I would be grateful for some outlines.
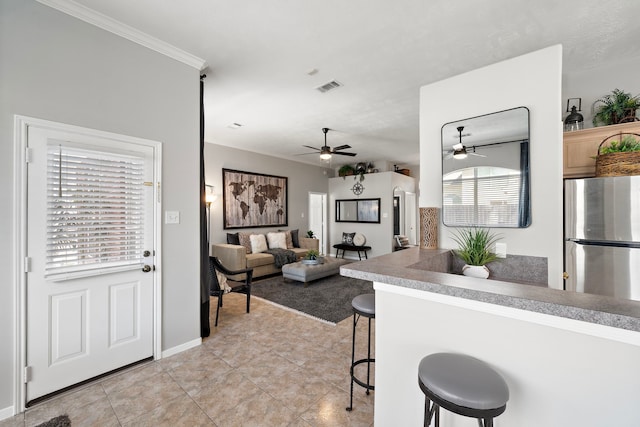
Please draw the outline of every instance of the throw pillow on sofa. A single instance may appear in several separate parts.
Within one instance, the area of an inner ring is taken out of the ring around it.
[[[293,242],[291,232],[290,230],[278,230],[278,232],[284,232],[286,241],[287,249],[291,249],[295,246],[293,246]]]
[[[265,235],[261,234],[250,234],[251,250],[252,253],[260,253],[266,251],[268,248],[266,239]]]
[[[239,236],[239,234],[237,233],[227,233],[227,244],[229,244],[240,245]]]
[[[299,230],[297,229],[293,230],[291,230],[292,242],[294,248],[299,248],[300,246],[299,242],[299,238],[298,234]]]
[[[245,247],[246,254],[251,254],[252,252],[250,237],[251,235],[252,234],[248,233],[239,232],[238,235],[239,240],[239,244]]]
[[[270,249],[288,249],[287,244],[286,237],[286,233],[282,232],[268,232],[266,236],[268,247]]]
[[[342,243],[345,244],[349,245],[353,245],[353,239],[356,233],[347,233],[343,232],[342,235]]]
[[[287,249],[298,248],[300,247],[298,234],[299,230],[295,229],[296,230],[277,230],[280,232],[285,232],[287,236]]]

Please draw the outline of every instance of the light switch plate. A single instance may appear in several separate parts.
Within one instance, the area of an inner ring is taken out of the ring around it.
[[[495,252],[497,257],[500,258],[506,258],[507,256],[507,244],[505,243],[495,243]]]
[[[179,224],[180,222],[180,212],[178,211],[166,211],[165,214],[165,224]]]

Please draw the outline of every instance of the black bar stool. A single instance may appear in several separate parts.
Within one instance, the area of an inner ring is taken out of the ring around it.
[[[369,390],[374,390],[374,385],[371,384],[370,379],[371,363],[375,362],[375,359],[371,358],[371,320],[375,318],[375,294],[364,294],[355,297],[352,301],[352,305],[354,313],[353,318],[352,353],[350,372],[351,379],[350,394],[350,405],[345,409],[350,412],[353,408],[353,392],[354,382],[366,389],[366,395],[370,394]],[[369,322],[368,325],[368,339],[367,350],[368,348],[367,358],[355,360],[355,350],[356,328],[357,323],[361,316],[367,317]],[[363,363],[367,363],[367,376],[366,383],[355,377],[354,371],[356,366]]]
[[[509,398],[509,392],[507,384],[500,374],[483,361],[466,355],[451,353],[437,353],[424,357],[420,362],[418,372],[418,383],[425,396],[425,406],[424,427],[429,426],[435,413],[435,426],[439,427],[439,413],[440,407],[457,414],[478,419],[478,426],[483,427],[493,427],[493,419],[504,412]]]

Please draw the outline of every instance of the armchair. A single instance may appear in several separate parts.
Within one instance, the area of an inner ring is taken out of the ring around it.
[[[225,292],[222,288],[217,278],[216,270],[225,275],[234,275],[243,274],[245,277],[242,282],[230,282],[228,283],[231,288],[231,292],[237,292],[246,294],[247,298],[246,303],[246,312],[250,313],[250,299],[253,270],[252,268],[248,268],[240,270],[230,270],[223,266],[217,257],[209,256],[209,267],[212,278],[211,280],[210,295],[219,297],[216,312],[215,326],[217,327],[220,307],[223,307],[223,296]]]

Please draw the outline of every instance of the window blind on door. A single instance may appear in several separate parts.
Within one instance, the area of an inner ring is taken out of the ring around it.
[[[45,276],[67,275],[75,273],[90,273],[99,270],[141,265],[144,237],[144,159],[133,155],[125,155],[51,144],[47,151],[47,190],[46,255]]]

